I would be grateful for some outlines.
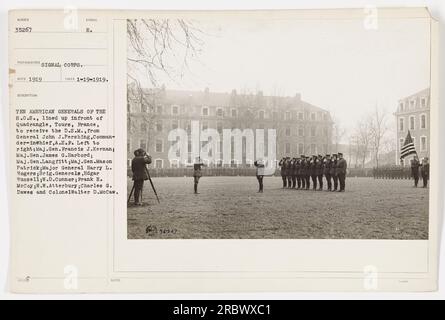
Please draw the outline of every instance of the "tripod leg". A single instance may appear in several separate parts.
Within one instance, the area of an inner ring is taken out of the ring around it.
[[[130,203],[130,200],[134,191],[135,188],[134,184],[131,190],[130,194],[127,201],[127,204]]]

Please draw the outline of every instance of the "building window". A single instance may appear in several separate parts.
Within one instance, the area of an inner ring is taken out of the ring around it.
[[[155,168],[163,168],[163,160],[161,159],[156,159],[155,162]]]
[[[410,116],[410,130],[415,130],[415,118],[414,116]]]
[[[325,126],[323,129],[323,136],[327,137],[328,135],[328,130]]]
[[[146,140],[140,140],[140,148],[144,150],[148,149],[147,148]]]
[[[217,130],[219,134],[222,134],[223,132],[223,124],[220,122],[218,122],[217,125]]]
[[[259,118],[260,120],[264,120],[265,116],[265,112],[262,110],[260,111],[259,112]]]
[[[231,112],[231,116],[233,117],[237,117],[237,110],[236,109],[232,109]]]
[[[410,100],[410,109],[414,109],[416,104],[416,100]]]
[[[422,114],[420,118],[420,128],[422,129],[426,129],[427,125],[426,124],[426,115],[424,114]]]
[[[159,153],[163,152],[163,141],[161,140],[156,140],[155,151]]]
[[[291,148],[290,143],[286,143],[285,148],[285,152],[286,154],[290,154],[291,152]]]
[[[216,113],[218,117],[223,117],[224,113],[222,108],[218,108]]]
[[[289,137],[291,134],[291,129],[290,128],[286,128],[285,131],[285,135]]]
[[[179,113],[179,106],[175,105],[173,105],[172,108],[172,115],[178,115]]]
[[[286,112],[285,115],[285,119],[286,121],[290,121],[291,119],[291,113],[290,112]]]
[[[202,115],[204,116],[208,116],[209,114],[209,108],[207,107],[203,107],[202,110]]]
[[[141,131],[142,133],[146,133],[147,131],[147,124],[144,122],[142,122],[141,125]]]
[[[402,137],[399,141],[399,150],[403,147],[404,143],[404,139]]]
[[[400,102],[399,107],[400,112],[403,112],[404,110],[404,103],[402,102]]]
[[[311,144],[311,148],[310,151],[311,149],[311,154],[314,155],[317,153],[316,146],[316,144]]]
[[[316,135],[316,128],[317,127],[313,126],[311,128],[311,137],[315,137]]]
[[[207,130],[208,128],[208,122],[207,121],[203,121],[202,126],[202,130]]]
[[[162,132],[163,128],[163,126],[162,121],[158,121],[156,124],[156,131],[158,132]]]
[[[425,152],[423,151],[427,151],[427,138],[426,136],[422,136],[421,139],[421,147],[420,145],[421,151]]]
[[[156,113],[161,114],[163,113],[163,107],[160,105],[159,104],[156,108]]]
[[[298,136],[300,137],[304,137],[304,127],[300,126],[298,129]]]
[[[316,114],[315,113],[311,113],[311,120],[314,121],[316,120]]]
[[[426,98],[422,98],[421,101],[421,107],[424,108],[426,107]]]
[[[399,131],[403,132],[405,130],[404,128],[404,124],[405,120],[404,122],[405,119],[403,118],[399,118]]]
[[[300,143],[298,146],[298,154],[300,155],[304,154],[304,144]]]
[[[328,116],[327,113],[323,113],[323,121],[327,121],[328,120]]]
[[[298,119],[300,120],[304,120],[304,113],[302,112],[298,112]]]
[[[172,130],[174,130],[179,128],[179,121],[177,120],[172,120],[172,122],[171,126]]]

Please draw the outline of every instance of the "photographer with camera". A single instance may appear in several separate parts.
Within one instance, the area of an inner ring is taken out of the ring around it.
[[[134,193],[134,199],[135,205],[142,205],[142,193],[144,181],[149,179],[148,168],[145,166],[151,164],[152,160],[150,156],[142,149],[138,149],[133,152],[135,156],[132,161],[131,167],[133,175],[134,187],[133,185]]]

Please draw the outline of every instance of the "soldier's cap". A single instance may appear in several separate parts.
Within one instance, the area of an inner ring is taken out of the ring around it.
[[[330,157],[331,155],[330,154],[326,154],[326,157]]]
[[[340,153],[339,151],[338,156],[343,156],[343,153]]]
[[[322,157],[323,156],[319,154],[318,157]]]
[[[134,154],[135,156],[144,154],[145,152],[145,150],[141,148],[140,148],[136,150],[135,149]]]

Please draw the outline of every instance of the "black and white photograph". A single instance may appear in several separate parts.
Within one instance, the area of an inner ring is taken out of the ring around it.
[[[427,19],[376,19],[371,8],[366,19],[295,19],[275,18],[273,14],[252,17],[234,15],[219,19],[144,18],[127,20],[127,221],[128,239],[371,239],[428,240],[430,141],[430,23]]]

